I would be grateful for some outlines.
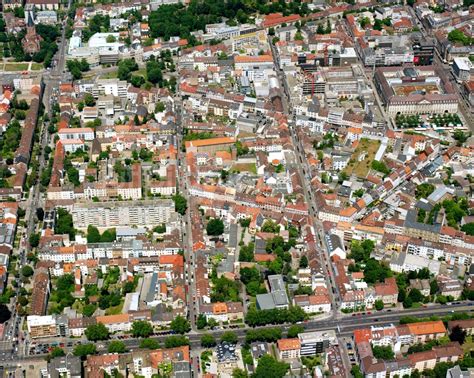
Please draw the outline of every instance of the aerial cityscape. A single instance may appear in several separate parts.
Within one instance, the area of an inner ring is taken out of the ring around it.
[[[94,0],[1,0],[0,21],[0,377],[85,378],[214,378],[352,377],[357,378],[474,378],[474,0]]]

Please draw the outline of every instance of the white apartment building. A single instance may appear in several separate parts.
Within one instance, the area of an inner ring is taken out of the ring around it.
[[[441,263],[440,261],[428,259],[423,257],[405,253],[400,253],[398,254],[394,254],[390,262],[390,269],[397,273],[413,271],[417,271],[424,268],[428,268],[432,274],[437,275],[439,272]]]
[[[101,95],[112,95],[116,97],[119,97],[123,99],[127,98],[129,84],[125,81],[120,80],[116,79],[98,79],[92,88],[92,92],[93,96],[97,98]]]
[[[58,131],[58,135],[61,141],[62,140],[78,140],[78,139],[87,141],[91,141],[95,138],[95,134],[94,129],[85,127],[87,128],[65,128]]]
[[[162,200],[151,200],[127,202],[113,201],[87,203],[76,203],[73,207],[72,212],[74,224],[77,228],[84,229],[91,225],[98,227],[104,228],[135,225],[140,226],[151,227],[158,224],[164,224],[168,223],[174,211],[174,202],[170,199],[164,199]]]

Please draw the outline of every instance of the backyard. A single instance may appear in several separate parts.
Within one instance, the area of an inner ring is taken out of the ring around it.
[[[376,140],[370,140],[362,137],[355,151],[352,155],[346,168],[345,167],[345,172],[349,176],[353,174],[360,178],[365,178],[367,175],[371,167],[371,164],[380,145],[380,141]]]

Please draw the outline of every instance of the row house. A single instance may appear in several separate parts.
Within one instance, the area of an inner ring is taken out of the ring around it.
[[[239,302],[228,302],[226,303],[222,302],[217,303],[209,304],[204,304],[200,305],[200,313],[205,315],[208,322],[211,318],[218,322],[225,322],[239,320],[243,320],[243,305]]]

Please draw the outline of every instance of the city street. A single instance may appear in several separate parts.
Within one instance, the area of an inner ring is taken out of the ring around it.
[[[474,307],[465,303],[461,303],[457,305],[437,305],[419,309],[409,309],[401,311],[390,311],[374,312],[370,314],[353,316],[349,315],[342,316],[338,319],[334,318],[307,321],[301,324],[306,331],[313,331],[336,330],[338,336],[343,337],[351,337],[354,330],[365,327],[398,324],[401,317],[411,316],[415,317],[444,316],[452,314],[454,312],[461,312],[474,313]],[[192,348],[200,348],[200,342],[201,338],[204,333],[211,333],[217,340],[226,331],[217,329],[208,331],[194,332],[187,335]],[[43,338],[37,341],[44,344],[53,343],[66,343],[72,339],[57,337],[48,339]],[[122,340],[130,351],[139,347],[140,339],[132,338]],[[240,342],[244,342],[247,331],[250,327],[231,330],[237,334]],[[264,326],[267,328],[276,327],[281,328],[285,333],[291,325],[286,324],[284,325],[272,325]],[[151,338],[161,343],[170,335],[154,336]],[[31,360],[38,359],[38,355],[22,357],[26,360]],[[11,359],[0,355],[0,361],[7,361]],[[65,352],[72,351],[74,348],[65,346]],[[108,341],[103,341],[104,347],[105,351]],[[87,343],[86,338],[77,341]]]

